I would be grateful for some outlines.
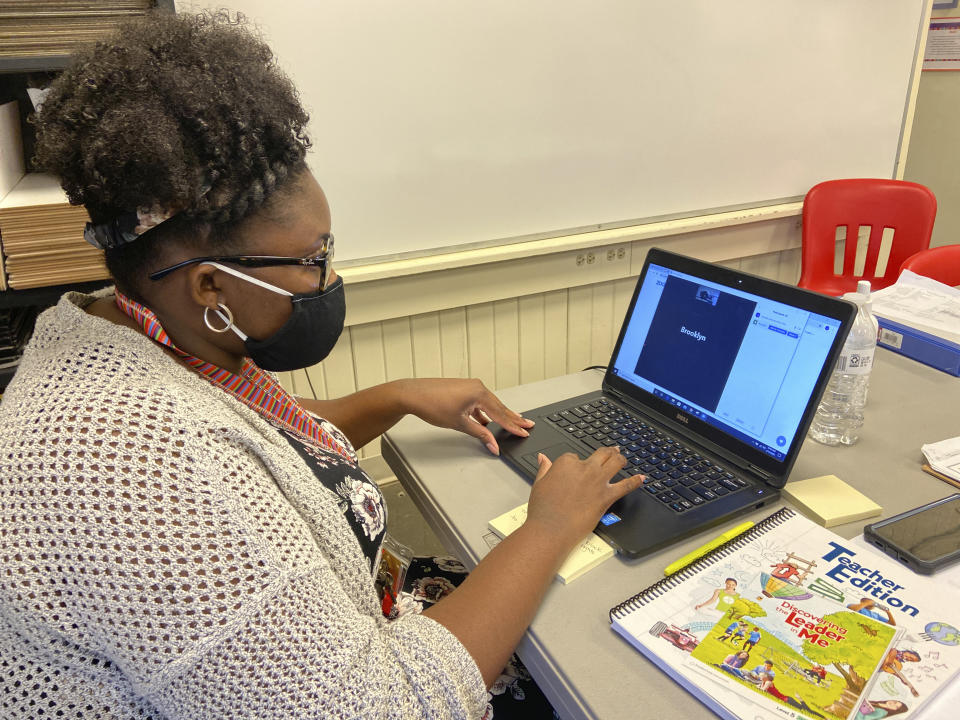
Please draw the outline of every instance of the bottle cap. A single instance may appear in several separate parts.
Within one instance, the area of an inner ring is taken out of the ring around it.
[[[869,297],[871,292],[871,285],[869,281],[865,280],[859,280],[857,286],[857,293]]]

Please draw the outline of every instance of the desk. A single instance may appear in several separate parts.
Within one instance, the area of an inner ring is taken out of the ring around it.
[[[704,707],[609,628],[608,609],[662,577],[664,566],[743,520],[759,520],[780,506],[773,505],[649,556],[633,561],[615,557],[567,586],[554,582],[517,652],[562,718],[617,718],[647,717],[698,718],[710,714]],[[921,471],[921,445],[960,433],[957,410],[960,405],[960,380],[886,350],[878,348],[861,440],[852,447],[825,447],[807,439],[790,478],[801,479],[834,473],[875,500],[888,516],[951,494],[954,488]],[[491,456],[474,439],[429,426],[416,418],[406,418],[383,437],[384,457],[442,542],[471,568],[488,552],[486,521],[528,500],[529,483],[498,459]],[[597,389],[603,377],[599,371],[589,371],[498,392],[507,405],[519,411]],[[848,539],[862,532],[863,521],[831,528]]]

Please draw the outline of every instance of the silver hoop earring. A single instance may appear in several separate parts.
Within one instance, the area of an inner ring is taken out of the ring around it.
[[[233,317],[232,313],[226,305],[218,302],[217,306],[219,309],[215,311],[219,317],[227,323],[223,328],[217,328],[212,325],[209,319],[209,313],[212,308],[204,307],[203,319],[204,323],[208,329],[215,333],[226,333],[233,325]]]

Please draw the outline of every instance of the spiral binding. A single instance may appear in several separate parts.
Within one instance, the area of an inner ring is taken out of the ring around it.
[[[750,529],[719,546],[708,554],[674,574],[662,579],[609,610],[609,618],[611,623],[640,608],[696,575],[706,568],[745,546],[761,535],[785,522],[797,514],[789,508],[784,507],[756,524]]]

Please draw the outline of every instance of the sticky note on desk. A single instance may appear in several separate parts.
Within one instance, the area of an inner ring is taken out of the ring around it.
[[[881,506],[833,474],[789,483],[782,489],[782,494],[807,516],[824,527],[830,527],[873,517],[882,514]]]
[[[557,576],[565,585],[614,555],[615,549],[592,532],[570,553],[557,572]],[[487,526],[502,539],[509,535],[525,522],[527,515],[527,503],[520,506],[489,521]]]

